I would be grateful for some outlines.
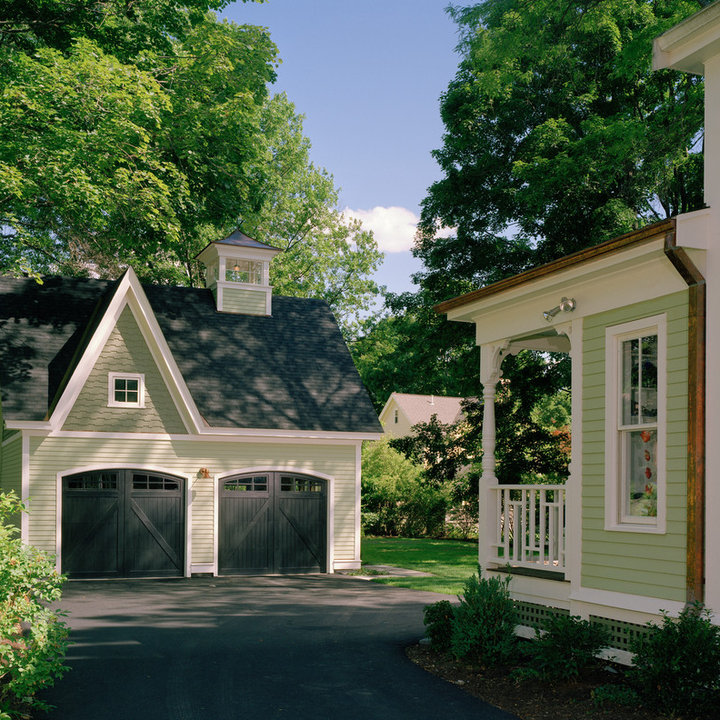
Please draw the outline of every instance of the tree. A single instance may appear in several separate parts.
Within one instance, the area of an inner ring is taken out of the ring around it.
[[[95,272],[113,278],[130,263],[145,279],[159,281],[193,280],[188,265],[209,231],[234,226],[250,193],[250,178],[257,161],[260,113],[267,94],[267,83],[274,79],[275,48],[264,29],[219,22],[202,12],[209,4],[197,2],[182,6],[162,0],[154,5],[148,0],[135,6],[118,3],[96,4],[96,14],[71,13],[71,21],[56,33],[53,12],[63,3],[47,2],[26,22],[0,15],[2,31],[16,41],[0,49],[0,221],[3,230],[0,269],[71,273]]]
[[[440,301],[447,276],[479,286],[636,228],[645,223],[702,206],[702,101],[702,79],[671,71],[651,72],[652,39],[702,6],[691,0],[486,0],[470,7],[450,9],[460,34],[461,65],[440,102],[445,131],[442,148],[434,152],[444,177],[432,185],[423,204],[421,226],[415,251],[427,268],[419,275],[424,287]],[[436,238],[439,225],[458,229],[452,238]]]
[[[142,0],[127,4],[116,0],[71,4],[50,0],[41,4],[0,3],[0,73],[0,272],[95,274],[114,279],[130,264],[144,281],[197,285],[203,280],[195,255],[211,240],[221,238],[238,227],[287,251],[274,263],[272,280],[279,293],[326,298],[349,334],[377,291],[370,277],[381,257],[373,237],[356,222],[346,222],[337,209],[338,194],[330,175],[309,161],[309,142],[302,132],[302,120],[285,96],[269,97],[268,86],[275,78],[277,51],[265,28],[218,21],[207,9],[223,7],[221,0]]]
[[[277,293],[305,297],[321,297],[329,303],[348,336],[354,335],[359,327],[362,313],[367,310],[379,291],[370,276],[379,265],[382,256],[371,233],[363,230],[359,221],[347,221],[337,208],[338,196],[332,177],[326,170],[316,167],[309,159],[310,142],[303,132],[303,120],[285,95],[281,94],[270,99],[262,109],[260,126],[265,158],[258,164],[253,182],[253,195],[248,209],[243,216],[243,229],[248,233],[284,250],[271,265],[271,281]]]

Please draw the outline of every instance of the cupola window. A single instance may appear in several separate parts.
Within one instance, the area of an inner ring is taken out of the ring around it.
[[[252,284],[259,285],[263,284],[263,262],[243,259],[226,260],[226,267],[225,280],[229,282]]]

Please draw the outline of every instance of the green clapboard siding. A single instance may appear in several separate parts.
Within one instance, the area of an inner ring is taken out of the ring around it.
[[[56,546],[57,475],[78,467],[125,467],[148,466],[174,474],[190,477],[192,532],[191,561],[198,564],[211,564],[214,557],[214,479],[198,478],[200,468],[207,468],[211,475],[237,471],[252,467],[271,467],[311,474],[320,473],[334,478],[334,557],[336,561],[356,560],[355,445],[335,445],[197,441],[173,439],[155,440],[108,438],[30,438],[30,488],[31,504],[30,543],[54,553]]]
[[[263,290],[253,290],[242,288],[232,288],[225,286],[222,293],[223,303],[222,310],[226,312],[232,312],[241,314],[266,315],[266,303],[267,293]]]
[[[64,430],[116,432],[145,432],[183,434],[187,431],[130,308],[126,307],[122,313],[63,426]],[[144,373],[145,377],[145,408],[122,408],[108,407],[108,376],[110,372]]]
[[[589,317],[584,320],[583,346],[583,505],[582,585],[589,588],[627,593],[682,602],[685,598],[687,423],[687,399],[688,365],[687,359],[688,291],[683,291],[645,302]],[[647,533],[608,531],[604,529],[605,499],[605,331],[608,327],[664,313],[667,319],[667,434],[666,438],[667,498],[667,532],[663,535]]]
[[[15,492],[18,498],[22,497],[22,439],[18,436],[0,448],[0,490],[4,493]],[[11,520],[18,528],[20,525],[20,517],[18,516]]]

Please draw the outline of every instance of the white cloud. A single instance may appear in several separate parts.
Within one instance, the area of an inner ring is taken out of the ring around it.
[[[369,210],[354,210],[347,208],[343,211],[347,217],[360,220],[365,228],[373,231],[375,239],[380,250],[387,253],[402,252],[412,249],[417,224],[420,218],[411,211],[405,208],[396,206],[388,207],[377,206]]]

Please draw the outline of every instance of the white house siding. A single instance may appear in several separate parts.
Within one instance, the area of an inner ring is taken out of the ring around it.
[[[687,449],[688,335],[688,293],[684,291],[585,318],[583,337],[583,479],[582,587],[682,602],[685,598],[686,564]],[[667,522],[665,534],[612,531],[605,530],[605,328],[663,313],[667,319],[667,424],[666,447]]]
[[[120,432],[185,433],[185,427],[150,351],[129,307],[126,306],[108,339],[63,426],[64,430]],[[128,408],[108,407],[108,376],[110,372],[131,373],[142,373],[145,377],[145,408]]]
[[[226,312],[243,313],[257,315],[266,315],[267,292],[264,290],[255,290],[243,288],[234,288],[224,285],[222,293],[222,297],[223,305],[222,310]]]
[[[359,549],[356,545],[356,460],[356,444],[317,444],[306,442],[247,442],[174,439],[46,437],[33,437],[30,441],[30,490],[32,517],[29,542],[54,553],[57,549],[57,476],[79,467],[150,467],[190,478],[192,533],[191,561],[193,565],[206,566],[214,563],[215,503],[214,490],[217,476],[253,467],[276,468],[332,477],[334,484],[334,553],[335,564],[359,562]],[[200,468],[206,468],[211,476],[207,479],[201,478]]]

